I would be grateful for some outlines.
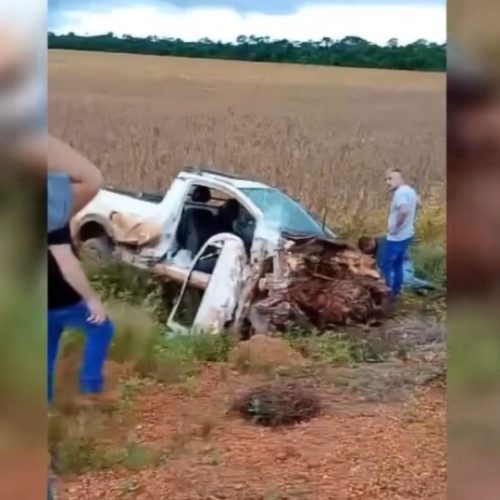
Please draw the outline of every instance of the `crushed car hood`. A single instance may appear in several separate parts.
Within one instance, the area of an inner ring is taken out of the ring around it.
[[[248,315],[249,319],[255,330],[259,332],[285,329],[298,326],[309,328],[327,329],[337,325],[370,324],[381,322],[387,311],[389,290],[377,267],[374,259],[347,243],[336,239],[283,233],[283,238],[273,258],[273,270],[263,276]]]

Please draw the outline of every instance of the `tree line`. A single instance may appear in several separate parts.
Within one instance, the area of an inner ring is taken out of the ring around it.
[[[225,43],[204,38],[192,43],[175,38],[163,38],[152,36],[141,38],[128,35],[116,36],[111,32],[106,34],[94,36],[84,36],[71,33],[57,35],[53,33],[48,34],[48,49],[57,49],[78,50],[187,57],[283,63],[292,63],[318,65],[443,72],[446,71],[446,44],[437,44],[421,39],[406,45],[400,45],[397,39],[391,39],[385,46],[377,45],[357,36],[350,36],[337,40],[326,37],[316,41],[307,41],[273,40],[268,37],[246,36],[239,36],[234,43]]]

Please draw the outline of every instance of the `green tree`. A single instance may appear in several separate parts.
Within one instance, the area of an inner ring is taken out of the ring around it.
[[[112,32],[96,36],[81,36],[72,32],[64,35],[58,35],[48,32],[48,48],[60,49],[119,52],[205,58],[215,58],[254,61],[261,61],[338,66],[432,71],[446,71],[446,44],[441,45],[420,39],[405,46],[400,45],[397,39],[391,38],[385,46],[376,45],[358,36],[347,36],[340,40],[324,37],[320,40],[292,41],[286,39],[276,40],[266,37],[239,35],[234,43],[215,42],[207,38],[194,42],[188,42],[174,38],[161,38],[154,36],[142,38],[125,35],[117,38]]]

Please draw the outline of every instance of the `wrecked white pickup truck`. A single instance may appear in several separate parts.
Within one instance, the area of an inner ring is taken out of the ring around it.
[[[168,326],[177,331],[197,330],[220,331],[230,328],[238,334],[247,336],[249,332],[265,332],[297,326],[323,328],[341,324],[377,322],[384,316],[388,290],[377,269],[374,260],[340,240],[318,218],[280,190],[261,183],[203,169],[188,168],[180,172],[165,194],[132,193],[111,188],[103,189],[92,202],[72,220],[72,233],[77,247],[87,255],[98,259],[115,258],[181,284],[181,291],[168,320]],[[195,289],[200,303],[190,321],[178,321],[181,301]]]

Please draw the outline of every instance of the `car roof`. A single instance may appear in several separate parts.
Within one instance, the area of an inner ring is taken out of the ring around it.
[[[204,179],[232,187],[238,189],[269,189],[270,186],[260,182],[235,176],[230,174],[226,174],[222,172],[218,172],[211,170],[204,169],[186,168],[179,173],[182,177],[195,180],[198,179]]]

